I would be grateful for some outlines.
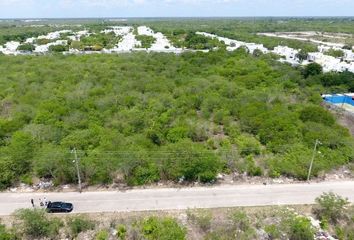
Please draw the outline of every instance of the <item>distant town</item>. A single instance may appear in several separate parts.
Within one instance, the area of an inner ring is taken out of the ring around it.
[[[1,46],[0,44],[0,52],[6,55],[14,55],[45,54],[56,48],[64,54],[80,54],[103,53],[109,54],[116,53],[125,53],[134,51],[157,52],[173,53],[178,54],[187,51],[197,51],[193,49],[175,47],[163,33],[159,32],[155,33],[152,29],[146,26],[140,26],[136,28],[129,26],[112,26],[100,32],[102,34],[113,34],[119,38],[118,42],[109,48],[90,46],[85,46],[81,49],[72,45],[69,48],[69,42],[80,42],[81,38],[94,35],[96,34],[85,29],[80,31],[64,30],[57,31],[35,37],[27,38],[24,42],[14,41],[10,41]],[[306,65],[312,62],[320,64],[323,68],[323,72],[340,72],[349,71],[354,73],[354,56],[353,47],[341,43],[320,41],[310,38],[316,36],[317,32],[273,33],[259,33],[258,35],[283,38],[315,43],[318,47],[318,52],[309,52],[304,55],[302,54],[302,49],[296,49],[280,45],[271,50],[263,46],[263,44],[250,43],[228,38],[205,32],[196,32],[197,35],[201,35],[209,38],[216,39],[226,46],[227,51],[233,51],[242,47],[246,48],[251,55],[257,50],[264,54],[271,53],[279,55],[281,57],[279,61],[288,63],[294,66],[301,65]],[[145,36],[153,38],[149,45],[144,47],[142,41],[138,40],[136,36]],[[335,36],[329,34],[325,35],[334,38],[343,38],[348,37],[348,34],[339,34],[339,36]],[[208,52],[211,50],[215,50],[219,47],[215,47],[212,49],[199,49],[198,51]]]

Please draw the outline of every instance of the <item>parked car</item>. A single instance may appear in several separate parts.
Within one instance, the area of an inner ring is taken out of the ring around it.
[[[49,202],[47,206],[46,211],[51,213],[70,212],[73,210],[73,205],[72,203],[60,202]]]

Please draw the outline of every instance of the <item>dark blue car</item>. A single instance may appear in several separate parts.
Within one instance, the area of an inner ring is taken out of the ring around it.
[[[46,209],[48,211],[46,212],[55,213],[67,213],[72,211],[73,209],[73,205],[72,203],[60,202],[49,202]]]

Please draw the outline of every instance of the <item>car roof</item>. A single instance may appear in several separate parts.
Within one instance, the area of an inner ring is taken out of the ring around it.
[[[65,203],[61,202],[49,202],[48,206],[54,207],[55,206],[60,206]]]

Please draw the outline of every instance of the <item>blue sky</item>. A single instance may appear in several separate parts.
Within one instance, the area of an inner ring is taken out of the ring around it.
[[[182,17],[243,16],[353,16],[354,12],[354,0],[0,0],[0,18],[47,18],[86,17]]]

